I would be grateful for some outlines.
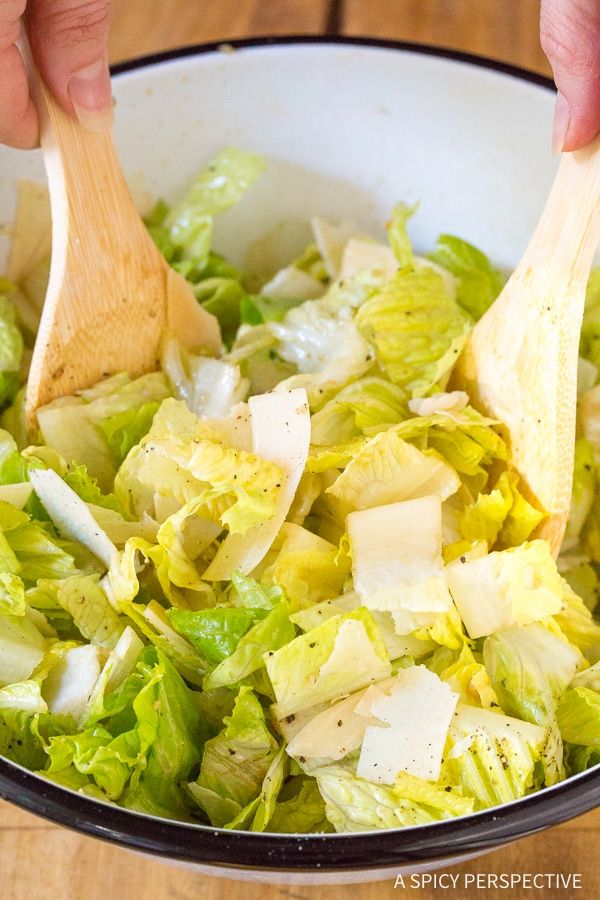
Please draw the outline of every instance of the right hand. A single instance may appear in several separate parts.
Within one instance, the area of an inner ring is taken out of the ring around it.
[[[554,123],[553,146],[555,152],[576,150],[588,144],[600,131],[600,2],[596,0],[541,0],[541,44],[551,64],[558,91]]]

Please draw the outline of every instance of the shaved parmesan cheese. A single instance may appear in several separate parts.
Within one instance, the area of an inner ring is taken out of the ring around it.
[[[344,248],[348,240],[359,235],[359,230],[355,224],[347,222],[337,224],[333,224],[318,217],[312,217],[311,223],[314,239],[329,275],[333,279],[337,278],[341,267]]]
[[[428,397],[420,398],[413,398],[408,401],[410,411],[419,416],[429,417],[438,414],[443,414],[449,411],[454,412],[458,412],[464,409],[469,403],[469,398],[467,393],[463,391],[447,392],[437,393]]]
[[[43,684],[43,694],[51,713],[71,715],[78,723],[86,710],[95,686],[99,678],[106,651],[98,645],[87,644],[69,649],[63,655],[59,661],[51,670]]]
[[[380,724],[368,726],[365,733],[357,769],[358,776],[375,783],[393,784],[399,773],[403,772],[428,780],[437,780],[440,776],[442,756],[450,723],[459,697],[436,675],[423,666],[414,666],[403,670],[388,684],[374,686],[377,695],[370,705],[370,714],[380,720]]]
[[[399,267],[398,260],[389,246],[374,241],[351,238],[344,248],[339,276],[342,280],[353,276],[366,269],[374,269],[387,280],[393,277]]]
[[[311,718],[290,740],[286,749],[289,755],[293,757],[316,758],[320,760],[335,761],[342,758],[352,751],[360,747],[367,726],[379,722],[368,713],[360,715],[357,708],[368,694],[380,685],[366,688],[328,707]]]
[[[291,298],[302,300],[316,299],[322,296],[326,289],[322,282],[300,269],[292,265],[279,270],[272,279],[261,288],[261,295],[276,299],[287,300]]]
[[[81,543],[108,567],[113,557],[118,552],[116,547],[96,521],[85,502],[52,470],[32,469],[29,474],[35,492],[61,534]]]
[[[134,671],[137,660],[144,647],[143,643],[131,626],[127,626],[109,655],[101,674],[106,677],[105,693],[108,693],[115,689],[126,677]]]
[[[278,496],[276,511],[272,518],[249,529],[243,534],[229,534],[223,541],[215,557],[204,574],[206,580],[224,580],[230,578],[235,570],[247,575],[259,564],[269,549],[286,518],[307,460],[310,441],[310,414],[305,390],[301,388],[290,391],[280,391],[253,397],[247,402],[250,410],[253,448],[255,454],[279,465],[283,471],[283,483]]]
[[[393,611],[402,610],[419,613],[447,612],[451,607],[451,598],[446,585],[442,555],[441,504],[439,496],[430,496],[352,512],[345,521],[352,549],[352,569],[355,588],[368,608]]]

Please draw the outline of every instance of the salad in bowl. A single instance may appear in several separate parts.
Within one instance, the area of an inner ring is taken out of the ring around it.
[[[356,832],[424,824],[500,805],[555,783],[600,761],[600,627],[593,615],[599,597],[600,527],[596,498],[600,435],[600,277],[592,273],[581,344],[579,419],[570,521],[558,561],[535,532],[545,516],[519,482],[499,423],[479,414],[464,392],[447,390],[451,372],[472,327],[499,294],[504,278],[478,248],[445,233],[423,257],[414,251],[407,230],[418,209],[399,204],[391,211],[386,245],[352,224],[312,219],[313,242],[279,271],[242,271],[212,250],[213,218],[239,201],[265,169],[261,157],[228,147],[214,157],[175,207],[158,202],[146,224],[168,262],[188,279],[200,304],[219,319],[224,347],[219,358],[165,340],[158,370],[134,379],[122,372],[38,410],[36,434],[26,431],[23,409],[27,367],[44,297],[49,261],[49,215],[44,190],[23,182],[7,277],[0,281],[0,395],[4,409],[0,434],[0,754],[64,787],[136,811],[221,828],[286,833]]]

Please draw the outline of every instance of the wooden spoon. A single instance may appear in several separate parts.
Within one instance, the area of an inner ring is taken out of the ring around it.
[[[573,476],[578,350],[587,283],[596,248],[600,242],[600,137],[585,149],[563,155],[543,213],[523,257],[496,301],[475,327],[453,375],[453,386],[466,389],[477,409],[505,423],[513,465],[524,480],[526,488],[548,514],[535,535],[547,539],[555,556],[559,553],[568,517]]]
[[[187,282],[169,267],[148,233],[133,202],[110,133],[90,133],[63,110],[37,78],[35,89],[41,124],[41,141],[50,192],[52,219],[52,252],[49,282],[27,386],[26,415],[32,425],[37,408],[57,398],[90,386],[109,374],[125,370],[133,377],[156,368],[163,336],[172,332],[184,346],[220,350],[221,342],[218,321],[200,307]]]

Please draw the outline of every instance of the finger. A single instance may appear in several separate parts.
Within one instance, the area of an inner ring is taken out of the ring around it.
[[[600,132],[600,4],[595,0],[541,0],[541,43],[552,67],[559,94],[555,113],[554,134],[555,150],[574,150],[586,145]]]
[[[19,148],[28,149],[36,146],[38,139],[38,121],[34,105],[30,97],[28,81],[24,65],[16,44],[20,29],[20,20],[25,7],[26,0],[3,0],[0,4],[0,142]]]
[[[110,0],[30,0],[28,11],[28,31],[33,54],[44,81],[64,109],[76,115],[84,126],[95,131],[105,131],[112,123],[112,97],[108,65],[108,37],[110,21]]]

